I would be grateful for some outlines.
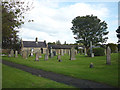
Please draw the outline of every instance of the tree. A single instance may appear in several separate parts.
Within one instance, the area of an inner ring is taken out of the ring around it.
[[[17,48],[19,41],[18,43],[19,39],[19,38],[17,34],[19,31],[16,29],[19,29],[22,24],[24,24],[24,16],[23,14],[27,11],[31,10],[33,7],[30,6],[33,4],[29,5],[30,4],[28,1],[27,5],[25,2],[21,2],[18,0],[13,0],[5,1],[7,0],[3,1],[2,0],[2,4],[1,2],[0,4],[2,7],[2,48],[10,48],[15,49],[16,46]],[[30,20],[28,21],[32,21],[34,20]]]
[[[98,16],[89,15],[85,15],[87,16],[79,16],[73,19],[72,22],[73,25],[71,29],[74,35],[78,36],[73,38],[75,38],[77,43],[83,43],[84,46],[88,49],[90,46],[90,41],[92,41],[92,44],[95,45],[101,42],[101,43],[105,43],[107,41],[108,37],[103,37],[109,33],[106,29],[107,29],[107,25],[105,21],[102,22],[101,20],[96,17]]]
[[[59,40],[55,42],[57,43],[55,44],[61,44],[60,40]]]

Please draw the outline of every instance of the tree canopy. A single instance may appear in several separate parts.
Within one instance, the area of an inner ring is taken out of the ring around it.
[[[30,6],[33,5],[28,2],[27,5],[25,2],[21,2],[18,0],[11,0],[7,1],[9,0],[5,0],[0,4],[2,7],[2,48],[10,48],[14,49],[17,47],[15,46],[19,44],[18,40],[19,42],[19,38],[17,34],[19,32],[18,30],[23,23],[24,25],[25,20],[24,22],[24,16],[23,14],[27,11],[31,10],[33,7]]]
[[[97,19],[97,16],[89,15],[85,15],[87,16],[79,16],[73,19],[72,22],[73,25],[71,29],[74,35],[75,35],[77,36],[73,38],[75,38],[77,43],[83,43],[83,44],[87,49],[90,45],[90,41],[92,41],[92,44],[95,45],[101,42],[101,43],[105,43],[107,40],[109,38],[104,36],[106,35],[110,32],[107,31],[107,23],[105,21],[101,21],[98,17]]]

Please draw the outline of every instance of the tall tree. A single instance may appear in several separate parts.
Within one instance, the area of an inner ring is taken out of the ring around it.
[[[77,43],[83,43],[83,45],[87,48],[91,47],[90,46],[90,41],[92,41],[92,44],[95,45],[101,42],[101,43],[105,43],[107,41],[108,37],[103,37],[109,33],[107,30],[107,25],[105,21],[101,21],[101,20],[96,17],[98,16],[89,15],[85,15],[87,16],[79,16],[73,19],[72,22],[73,25],[71,29],[74,35],[78,36],[76,37],[75,38]]]
[[[24,24],[24,16],[23,14],[27,11],[31,10],[33,7],[30,7],[33,5],[28,2],[26,4],[25,2],[21,2],[18,0],[3,0],[1,4],[0,4],[2,7],[2,48],[11,48],[15,49],[16,45],[18,45],[19,38],[17,34],[19,31],[16,29],[20,28],[21,25]]]
[[[59,40],[55,42],[57,43],[55,44],[61,44],[60,40]]]

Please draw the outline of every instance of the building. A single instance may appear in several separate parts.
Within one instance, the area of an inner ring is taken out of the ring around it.
[[[38,38],[36,37],[35,41],[22,41],[21,39],[21,51],[28,50],[30,50],[34,52],[34,53],[38,51],[42,51],[40,52],[44,54],[46,53],[47,45],[45,40],[42,42],[38,41]]]

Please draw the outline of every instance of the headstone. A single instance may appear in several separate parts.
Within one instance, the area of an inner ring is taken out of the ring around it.
[[[111,64],[111,50],[109,46],[107,48],[106,60],[106,64],[109,65]]]
[[[87,55],[86,50],[86,48],[84,48],[84,55]]]
[[[30,54],[30,56],[33,56],[33,49],[31,49]]]
[[[64,55],[63,50],[62,48],[60,51],[60,55],[63,56]]]
[[[18,57],[18,51],[15,51],[15,57]]]
[[[37,51],[35,54],[35,61],[39,61],[39,53]]]
[[[23,51],[22,53],[22,57],[25,59],[27,59],[27,51]]]
[[[52,58],[53,56],[53,51],[51,46],[50,51],[49,57]]]
[[[92,41],[90,41],[90,54],[92,58]]]
[[[53,56],[56,56],[56,51],[53,51]]]
[[[10,56],[13,57],[14,57],[14,51],[12,49],[10,52]]]
[[[75,60],[75,50],[73,46],[70,51],[70,60]]]
[[[93,68],[94,66],[92,62],[90,65],[90,68]]]
[[[49,52],[48,48],[47,50],[46,48],[46,52],[44,60],[48,60]]]
[[[59,56],[58,54],[57,59],[60,60],[61,58],[60,54]]]
[[[94,57],[94,53],[93,52],[91,57]]]
[[[62,62],[62,60],[58,60],[58,62]]]
[[[70,50],[68,50],[68,54],[70,57]]]

